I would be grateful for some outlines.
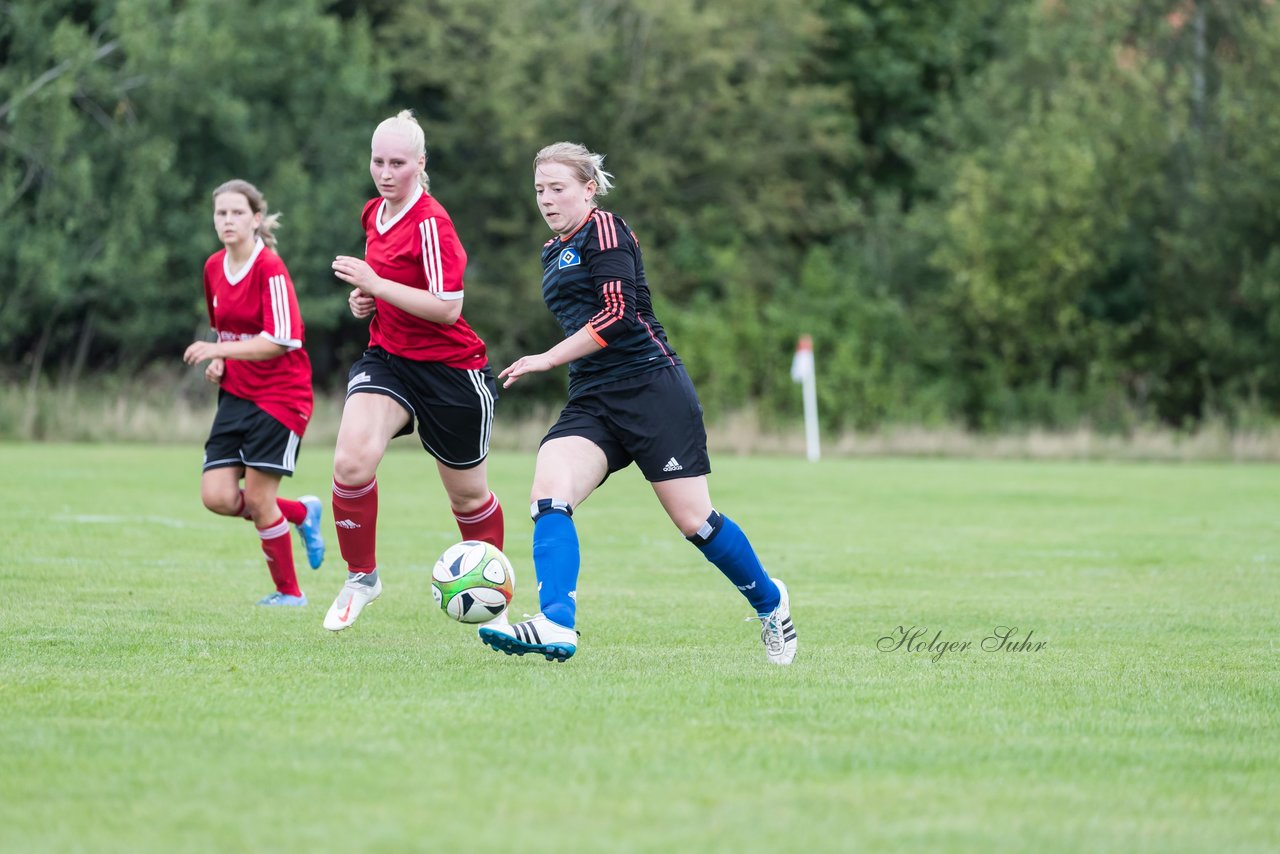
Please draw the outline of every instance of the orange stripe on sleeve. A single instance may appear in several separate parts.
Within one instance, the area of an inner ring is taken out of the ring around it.
[[[591,337],[599,344],[601,348],[605,348],[608,346],[606,341],[597,333],[593,325],[589,324],[584,328],[586,328]]]
[[[616,226],[613,215],[608,212],[596,210],[595,216],[597,224],[597,233],[598,245],[601,250],[607,250],[618,246]]]

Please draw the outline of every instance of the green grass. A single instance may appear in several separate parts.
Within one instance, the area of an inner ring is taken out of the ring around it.
[[[617,475],[576,514],[584,550],[578,656],[564,665],[497,655],[431,606],[429,566],[458,536],[430,461],[405,441],[381,467],[383,594],[353,629],[331,636],[319,623],[342,578],[336,546],[320,572],[301,571],[312,606],[296,611],[253,607],[270,588],[251,527],[206,513],[198,501],[199,446],[0,445],[4,550],[0,570],[0,851],[673,851],[1022,850],[1265,851],[1280,848],[1280,653],[1275,636],[1280,589],[1280,469],[1273,467],[843,459],[815,466],[794,459],[718,457],[711,485],[719,507],[741,523],[772,570],[789,582],[802,646],[792,668],[770,667],[740,597],[672,528],[634,469]],[[532,455],[495,455],[491,477],[507,509],[509,552],[518,572],[515,614],[537,610],[525,509]],[[976,647],[942,656],[876,649],[900,625]],[[290,491],[327,493],[329,451],[306,447]],[[976,645],[1001,624],[1048,643],[1040,652],[984,652]]]

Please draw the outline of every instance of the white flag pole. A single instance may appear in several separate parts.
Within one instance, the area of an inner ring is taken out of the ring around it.
[[[816,374],[812,338],[808,335],[802,335],[799,339],[791,368],[791,376],[793,381],[802,383],[807,458],[813,463],[820,459],[820,444],[816,392]]]

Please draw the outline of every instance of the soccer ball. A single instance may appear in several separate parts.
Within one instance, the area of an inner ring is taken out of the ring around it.
[[[514,571],[508,559],[497,547],[484,542],[467,540],[453,545],[442,554],[434,566],[432,574],[432,592],[436,603],[447,616],[464,623],[483,623],[494,619],[505,611],[514,593]]]

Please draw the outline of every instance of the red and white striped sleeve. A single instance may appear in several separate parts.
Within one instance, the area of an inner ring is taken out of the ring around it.
[[[303,343],[303,324],[296,294],[287,269],[279,257],[271,257],[263,266],[262,275],[266,284],[261,288],[263,330],[261,335],[275,343],[292,350],[301,348]]]
[[[420,242],[421,258],[427,290],[442,300],[463,299],[464,284],[463,280],[467,257],[451,221],[447,217],[433,216],[420,222],[418,227]]]

